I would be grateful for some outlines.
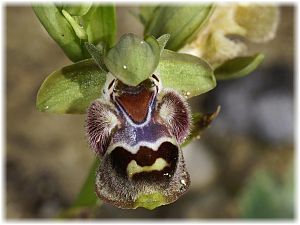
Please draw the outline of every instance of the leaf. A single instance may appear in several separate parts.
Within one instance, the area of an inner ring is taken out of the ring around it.
[[[192,119],[192,129],[190,133],[190,134],[185,141],[181,146],[182,147],[186,146],[187,145],[195,139],[199,139],[201,134],[205,129],[209,127],[213,120],[215,120],[218,115],[219,115],[221,108],[222,107],[218,106],[215,112],[205,114],[199,113],[193,114]]]
[[[227,61],[223,63],[223,64],[216,68],[214,72],[217,80],[233,79],[236,78],[242,77],[247,75],[254,71],[262,62],[264,58],[264,55],[260,53],[252,56],[242,57],[238,57]]]
[[[183,46],[191,41],[197,35],[199,30],[201,29],[212,13],[214,8],[212,4],[205,5],[198,5],[193,6],[189,5],[171,6],[160,6],[154,11],[152,16],[148,23],[145,27],[144,34],[147,35],[152,35],[157,38],[162,35],[167,33],[171,35],[169,42],[167,44],[166,48],[175,51],[179,50]]]
[[[110,49],[107,54],[104,58],[104,62],[109,71],[117,78],[127,85],[135,86],[137,85],[149,77],[153,73],[157,66],[159,61],[160,55],[160,48],[158,43],[155,38],[151,36],[147,37],[144,41],[133,34],[124,34],[121,38],[117,45]]]
[[[85,113],[86,109],[92,101],[100,97],[103,85],[105,84],[106,78],[106,74],[101,71],[91,58],[65,67],[49,75],[41,86],[38,93],[36,105],[38,110],[42,112],[48,112],[62,114],[60,113],[80,114]]]
[[[161,58],[157,70],[159,74],[162,81],[163,86],[168,88],[172,88],[189,98],[195,96],[202,94],[212,89],[216,86],[216,83],[212,68],[204,61],[197,57],[191,55],[180,53],[176,53],[168,50],[164,50],[161,55]]]
[[[48,3],[45,5],[35,5],[32,7],[36,15],[46,30],[49,34],[63,50],[68,57],[74,62],[84,59],[83,50],[81,45],[80,40],[75,33],[72,27],[66,19],[54,4]]]
[[[115,42],[116,28],[115,7],[111,5],[102,6],[98,5],[93,5],[89,11],[88,12],[88,13],[83,16],[82,17],[83,27],[85,28],[88,38],[88,42],[96,45],[101,42],[102,43],[106,43],[107,47],[111,47],[114,43]]]

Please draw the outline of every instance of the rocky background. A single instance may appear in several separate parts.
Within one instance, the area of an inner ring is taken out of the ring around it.
[[[194,111],[211,112],[220,104],[222,108],[220,115],[200,139],[194,142],[183,151],[192,180],[192,186],[189,192],[173,204],[150,211],[144,209],[130,210],[122,210],[106,205],[100,206],[93,216],[101,218],[262,218],[294,218],[294,177],[293,173],[294,159],[294,47],[294,6],[281,6],[281,20],[276,38],[268,43],[251,46],[251,52],[259,51],[266,53],[266,60],[254,73],[242,79],[219,82],[217,88],[206,94],[195,98],[190,101]],[[6,166],[5,192],[6,202],[5,209],[6,217],[10,219],[35,218],[52,218],[72,204],[87,174],[95,156],[88,148],[85,135],[83,115],[55,115],[38,112],[35,108],[35,100],[38,89],[48,74],[61,67],[71,63],[42,27],[29,5],[7,5],[5,9],[6,15],[6,50],[5,54],[6,70]],[[128,6],[123,5],[117,8],[118,20],[118,37],[127,32],[142,34],[142,26],[128,11],[137,9],[134,5]]]

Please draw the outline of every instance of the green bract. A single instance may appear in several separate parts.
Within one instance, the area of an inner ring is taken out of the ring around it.
[[[78,114],[85,113],[86,109],[92,101],[101,96],[101,91],[106,79],[106,74],[102,72],[94,62],[93,60],[89,59],[65,67],[49,75],[40,88],[39,92],[38,92],[36,105],[39,111],[55,113],[69,113]]]
[[[216,86],[216,81],[213,72],[212,68],[204,61],[194,56],[186,54],[173,52],[165,49],[162,53],[159,65],[157,71],[158,71],[164,87],[172,88],[177,90],[182,94],[189,98],[190,97],[196,96],[206,92],[212,89]]]
[[[133,34],[127,34],[123,35],[117,45],[110,49],[104,58],[104,62],[109,71],[117,78],[124,83],[128,85],[136,86],[137,85],[149,77],[153,73],[157,66],[159,62],[160,52],[160,48],[159,44],[156,39],[150,36],[143,40],[139,38]]]
[[[94,191],[95,176],[94,172],[98,169],[100,162],[100,160],[96,159],[91,168],[90,171],[93,171],[93,173],[90,173],[86,179],[86,180],[75,201],[73,204],[73,206],[74,208],[79,207],[87,207],[96,205],[98,199],[95,192]]]
[[[215,69],[215,73],[216,79],[221,80],[237,78],[245,76],[254,71],[262,62],[264,58],[264,55],[260,53],[252,56],[242,57],[238,57],[227,61]]]
[[[145,26],[145,30],[144,31],[145,35],[152,35],[157,38],[162,35],[167,33],[172,36],[167,44],[166,48],[174,51],[177,51],[187,43],[192,40],[205,23],[212,13],[213,9],[213,4],[208,4],[206,5],[193,5],[163,6],[159,6],[151,9],[147,11],[142,9],[141,19]]]
[[[48,33],[58,44],[73,63],[85,59],[90,58],[90,56],[86,50],[84,42],[88,41],[90,43],[97,45],[102,42],[108,47],[113,46],[116,32],[115,10],[113,6],[102,6],[86,4],[80,5],[57,5],[48,3],[44,5],[34,5],[33,10]]]

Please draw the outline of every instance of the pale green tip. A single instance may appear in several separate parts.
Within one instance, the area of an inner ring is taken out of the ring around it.
[[[166,201],[163,195],[159,193],[155,192],[157,193],[147,194],[143,194],[139,196],[135,202],[135,208],[142,207],[147,209],[152,210],[158,207],[166,204]]]

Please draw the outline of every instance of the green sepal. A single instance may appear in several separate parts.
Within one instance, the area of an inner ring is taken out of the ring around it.
[[[104,62],[109,71],[117,78],[125,84],[132,86],[136,86],[137,85],[152,75],[157,66],[159,62],[160,54],[160,48],[159,44],[155,38],[151,36],[146,37],[144,41],[136,36],[137,35],[131,34],[126,34],[121,37],[119,42],[114,47],[109,50],[104,58]]]
[[[200,138],[200,136],[205,129],[209,127],[212,121],[216,119],[217,115],[218,116],[221,109],[221,108],[222,107],[218,106],[215,112],[205,114],[201,113],[196,113],[192,115],[192,129],[189,136],[187,138],[181,146],[182,147],[186,146],[194,140]]]
[[[214,76],[213,71],[209,64],[203,60],[197,57],[190,55],[181,53],[177,53],[172,51],[167,50],[163,50],[157,70],[162,81],[163,87],[167,88],[171,88],[176,90],[188,98],[202,94],[212,89],[216,86],[216,81]]]
[[[145,26],[144,35],[152,35],[157,38],[162,35],[167,33],[172,36],[167,44],[166,48],[174,51],[178,50],[191,41],[198,33],[198,32],[203,26],[212,14],[214,8],[213,4],[208,4],[204,5],[189,5],[167,6],[159,6],[152,11],[147,12],[146,17],[148,22]]]
[[[36,104],[37,109],[42,112],[48,112],[60,114],[81,114],[85,113],[87,108],[91,103],[94,100],[100,97],[102,93],[102,89],[106,80],[106,73],[102,72],[92,59],[88,59],[65,67],[59,70],[54,72],[48,76],[41,86],[38,92]]]
[[[263,61],[264,57],[264,55],[260,53],[259,53],[252,56],[242,57],[236,57],[238,58],[231,59],[225,62],[221,65],[216,68],[214,72],[217,80],[221,80],[232,79],[242,77],[247,75],[254,71]]]

